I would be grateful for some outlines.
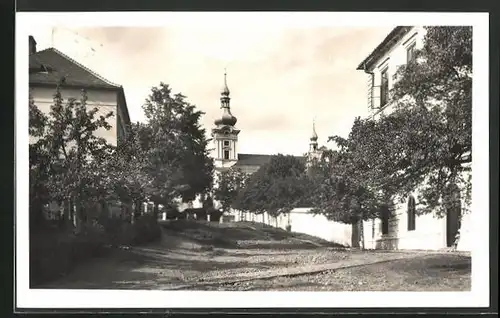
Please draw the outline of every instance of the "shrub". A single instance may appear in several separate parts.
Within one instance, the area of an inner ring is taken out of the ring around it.
[[[76,266],[90,258],[104,255],[109,252],[109,246],[141,244],[148,243],[160,239],[161,235],[161,230],[159,225],[152,215],[144,215],[137,219],[134,224],[130,224],[118,217],[102,218],[95,220],[88,224],[84,224],[78,234],[70,230],[62,231],[57,231],[53,228],[49,228],[43,231],[38,231],[30,234],[30,282],[32,286],[64,276]]]
[[[30,284],[35,285],[47,281],[55,279],[66,274],[76,266],[86,259],[104,254],[106,249],[106,237],[103,228],[95,224],[82,226],[82,231],[76,234],[71,231],[57,232],[50,232],[48,231],[31,234],[30,241]]]
[[[161,235],[161,230],[160,226],[154,216],[150,215],[144,215],[135,220],[134,225],[130,228],[131,242],[133,244],[142,244],[154,241],[160,239]]]
[[[210,215],[210,221],[213,222],[219,222],[223,214],[222,211],[211,207],[212,208],[208,208],[207,213],[208,214]]]

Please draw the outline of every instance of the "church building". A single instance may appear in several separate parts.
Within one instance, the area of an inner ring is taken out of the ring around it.
[[[212,131],[212,136],[214,144],[215,182],[217,182],[218,173],[230,168],[237,168],[248,174],[254,173],[263,165],[269,162],[272,156],[267,154],[247,154],[238,152],[238,138],[240,131],[237,127],[237,118],[232,114],[230,104],[230,92],[227,82],[227,74],[224,74],[224,83],[220,98],[222,113],[221,117],[216,119]],[[244,213],[233,210],[228,215],[224,215],[221,221],[225,222],[238,221],[252,221],[259,222],[285,229],[317,236],[332,241],[351,246],[351,226],[329,221],[324,216],[309,214],[310,208],[297,208],[276,218],[264,213],[258,215],[250,212]],[[318,137],[315,125],[313,121],[312,133],[309,139],[309,148],[306,155],[297,157],[309,164],[314,160],[320,159],[325,147],[318,147]]]

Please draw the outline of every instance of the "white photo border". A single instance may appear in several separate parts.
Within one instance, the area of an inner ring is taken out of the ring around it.
[[[24,12],[16,14],[15,112],[16,212],[15,224],[16,246],[15,263],[16,277],[16,307],[20,309],[39,308],[187,308],[296,308],[401,307],[489,307],[489,298],[489,136],[489,13],[424,13],[342,12],[224,12],[98,12],[32,13]],[[28,107],[24,106],[28,98],[28,36],[31,30],[43,25],[79,27],[132,26],[161,26],[185,24],[192,26],[196,23],[202,25],[232,25],[250,23],[261,25],[288,25],[295,27],[329,26],[334,27],[365,27],[411,25],[473,25],[473,158],[472,169],[474,173],[472,210],[475,215],[471,220],[476,242],[472,251],[472,283],[470,292],[246,292],[244,298],[239,292],[209,291],[72,290],[29,289],[29,231],[28,204],[29,200],[28,149]]]

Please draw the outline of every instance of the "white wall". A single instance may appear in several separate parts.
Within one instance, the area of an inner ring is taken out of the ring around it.
[[[411,249],[434,250],[445,249],[447,246],[447,232],[446,217],[439,218],[433,213],[422,215],[417,215],[415,221],[415,230],[408,232],[408,226],[407,201],[397,205],[393,218],[389,222],[389,233],[385,235],[382,234],[381,227],[381,220],[379,219],[364,221],[364,231],[365,247],[371,249],[377,248],[392,249]],[[460,232],[461,234],[457,249],[462,250],[471,250],[471,233],[470,231],[472,218],[470,214],[464,214],[462,219]]]
[[[308,212],[312,209],[310,208],[296,208],[291,211],[290,216],[290,220],[291,230],[294,232],[303,233],[321,238],[331,242],[342,244],[347,246],[351,246],[351,239],[352,227],[351,225],[327,220],[325,216],[321,215],[314,215]]]
[[[113,91],[99,90],[95,90],[87,89],[87,102],[89,109],[98,108],[99,110],[96,116],[109,114],[108,113],[113,111],[113,115],[108,121],[112,128],[110,130],[100,129],[95,134],[106,139],[111,145],[117,145],[118,131],[117,113],[118,109],[117,92]],[[30,87],[30,91],[36,106],[43,112],[47,114],[50,112],[50,108],[53,104],[53,96],[55,92],[55,87]],[[81,90],[75,89],[64,88],[60,90],[65,103],[70,98],[80,99],[81,95]]]

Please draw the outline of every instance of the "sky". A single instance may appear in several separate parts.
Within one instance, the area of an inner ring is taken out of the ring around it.
[[[214,122],[222,113],[220,106],[220,93],[226,67],[228,85],[231,92],[231,111],[238,120],[236,127],[240,130],[238,146],[238,153],[283,154],[303,155],[307,151],[314,118],[320,145],[334,146],[327,143],[328,136],[336,135],[347,136],[355,117],[367,115],[366,75],[355,68],[383,39],[393,27],[331,27],[323,26],[311,27],[236,25],[229,26],[207,26],[171,25],[163,27],[91,27],[79,28],[57,27],[37,27],[31,31],[37,42],[37,49],[42,50],[53,46],[113,82],[124,86],[130,117],[133,122],[144,120],[142,106],[152,87],[162,82],[169,84],[174,93],[181,93],[186,96],[188,101],[204,112],[202,124],[209,134]]]

